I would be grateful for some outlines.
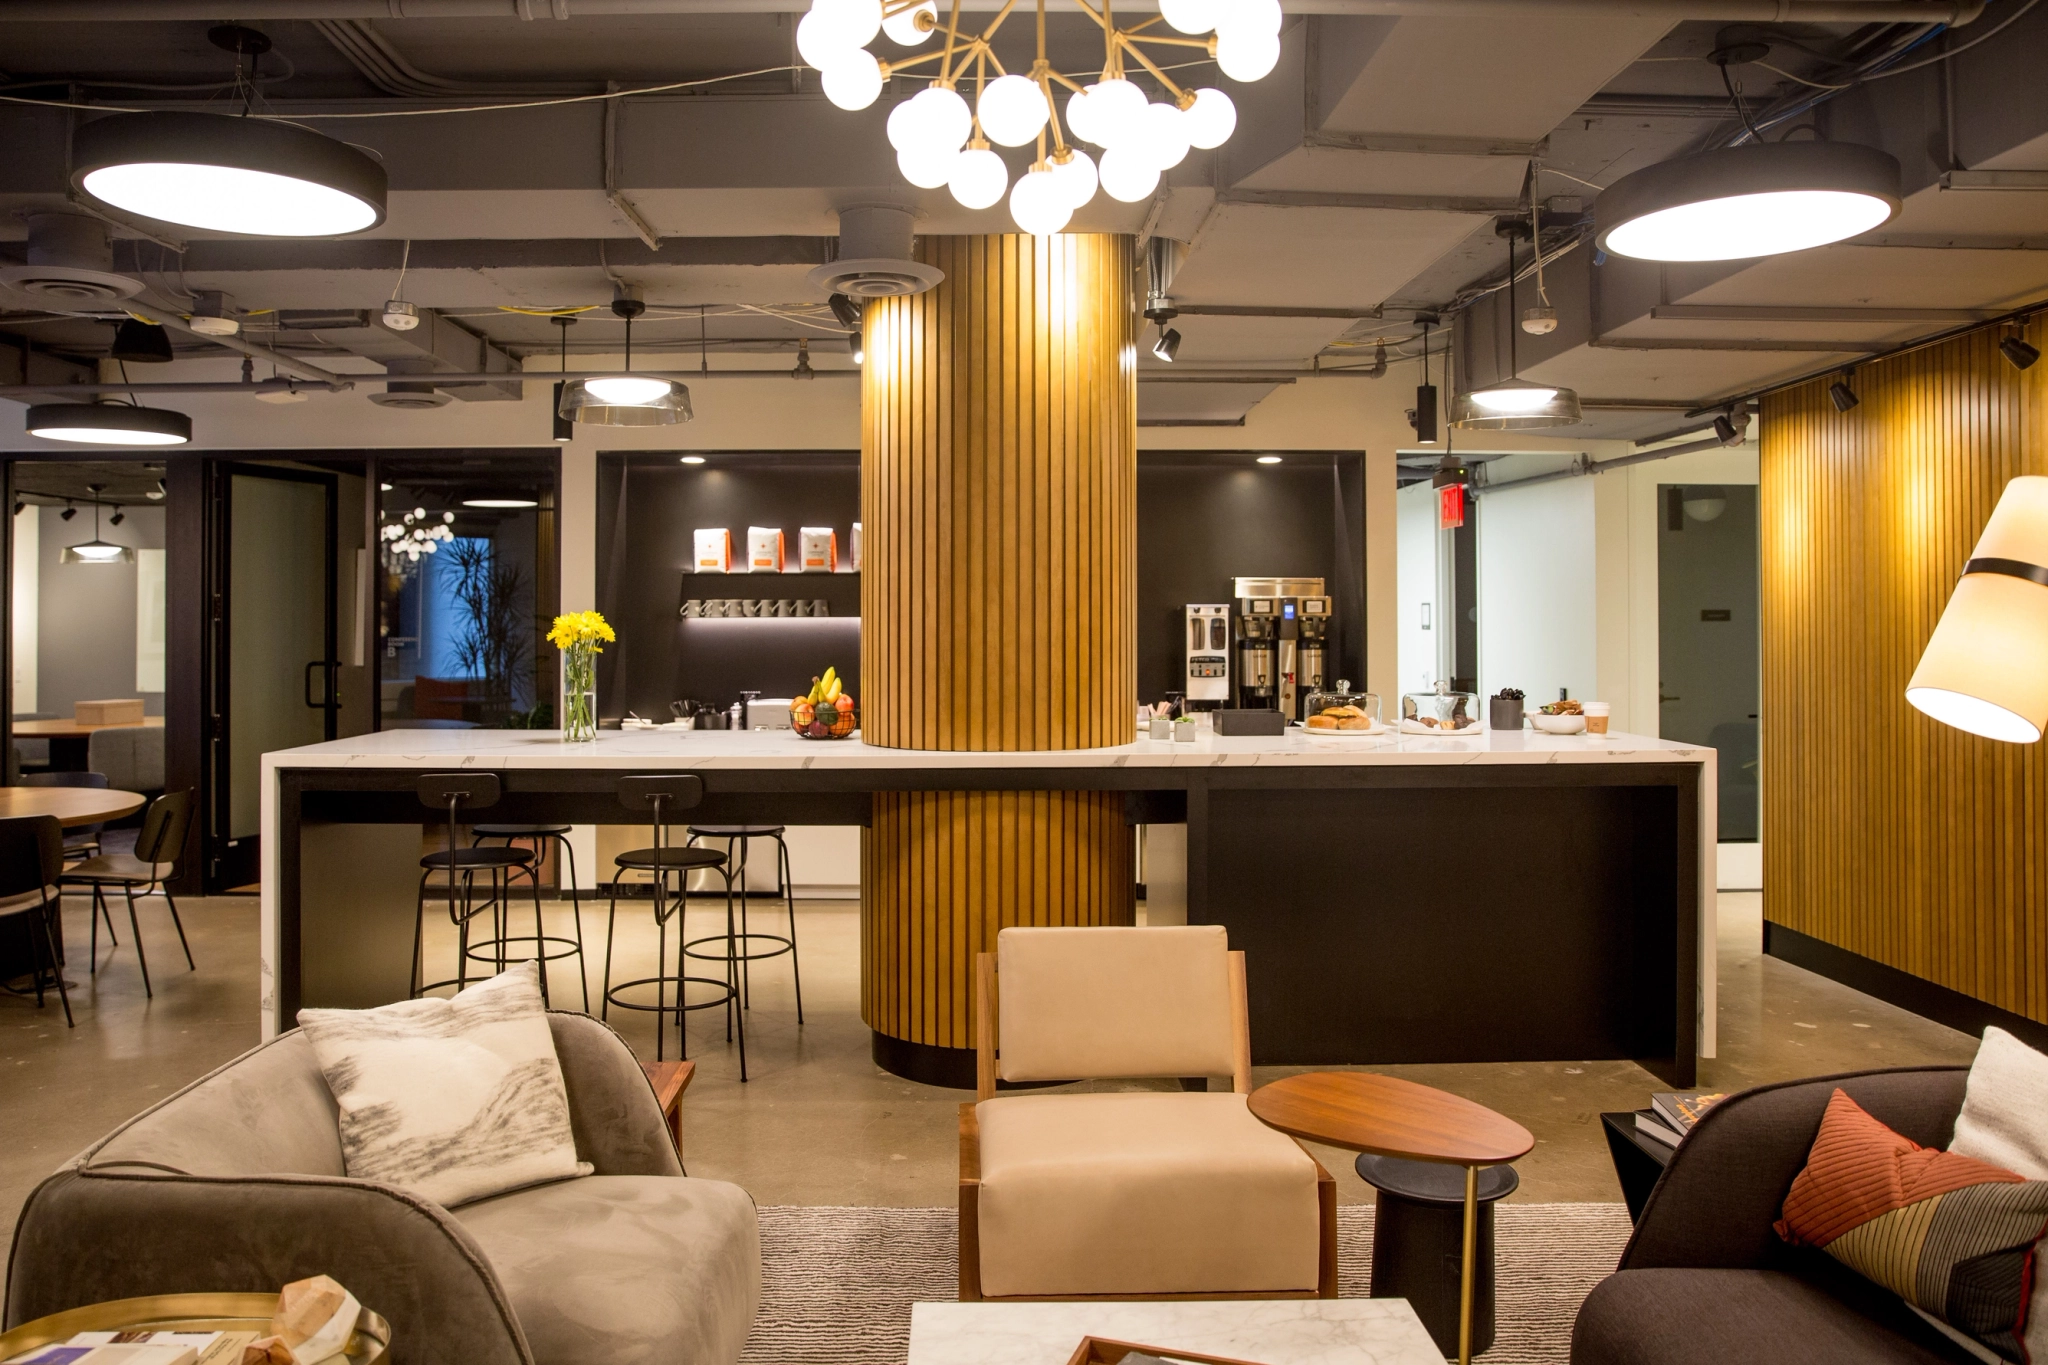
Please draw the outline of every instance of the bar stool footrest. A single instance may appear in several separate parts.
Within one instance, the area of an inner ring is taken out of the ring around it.
[[[530,956],[514,957],[508,954],[504,960],[508,966],[535,960],[553,961],[569,957],[581,955],[581,948],[573,939],[552,935],[543,935],[537,940],[535,935],[509,935],[504,938],[474,942],[470,945],[467,955],[470,960],[495,963],[499,958],[493,950],[499,943],[508,944],[538,943],[563,945],[560,951],[538,953],[538,957]]]
[[[729,959],[733,961],[754,961],[790,954],[794,947],[786,936],[751,931],[732,934],[732,939],[747,940],[758,939],[780,944],[780,947],[759,951],[734,952]],[[729,960],[726,953],[709,953],[693,951],[700,944],[725,942],[727,938],[723,933],[687,940],[683,946],[685,956],[692,959],[723,962]]]
[[[620,983],[604,992],[605,1002],[611,1007],[657,1013],[669,1013],[679,1008],[688,1011],[722,1007],[736,1001],[737,993],[727,981],[710,978],[664,976],[641,978]],[[620,993],[629,989],[657,983],[668,984],[694,984],[713,987],[721,993],[713,999],[692,1003],[647,1004],[626,1001],[618,998]]]

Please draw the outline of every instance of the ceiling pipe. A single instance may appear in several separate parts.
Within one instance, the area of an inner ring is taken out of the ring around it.
[[[354,387],[352,383],[319,384],[307,381],[267,380],[254,383],[229,382],[87,383],[35,385],[29,384],[0,386],[0,398],[25,399],[47,396],[155,395],[216,394],[234,393],[254,395],[278,392],[345,391]]]
[[[1717,436],[1668,448],[1634,454],[1605,461],[1594,462],[1584,456],[1566,468],[1546,473],[1499,483],[1478,484],[1474,491],[1484,494],[1531,486],[1589,475],[1595,475],[1634,465],[1662,460],[1681,455],[1729,448]]]
[[[478,18],[536,20],[602,16],[652,16],[731,13],[796,13],[808,9],[808,0],[0,0],[0,22],[132,21],[205,20],[214,22],[272,20],[328,21]],[[1937,23],[1960,27],[1975,20],[1984,9],[1983,0],[1282,0],[1287,12],[1395,17],[1485,18],[1536,13],[1585,17],[1771,23]],[[962,11],[979,12],[1002,9],[1004,0],[961,0]]]
[[[138,306],[146,310],[149,319],[215,346],[272,364],[279,370],[322,385],[347,385],[348,378],[274,350],[230,336],[210,335],[196,331],[186,320],[174,312],[145,300],[137,300]]]

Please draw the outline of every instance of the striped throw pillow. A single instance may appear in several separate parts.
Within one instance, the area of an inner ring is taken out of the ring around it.
[[[1866,1278],[1900,1295],[1906,1302],[1982,1343],[2002,1359],[2023,1363],[2025,1321],[2038,1241],[2048,1232],[2048,1181],[2033,1181],[1971,1157],[1921,1146],[1884,1126],[1838,1088],[1833,1093],[1805,1167],[1794,1181],[1775,1229],[1790,1244],[1817,1247]]]

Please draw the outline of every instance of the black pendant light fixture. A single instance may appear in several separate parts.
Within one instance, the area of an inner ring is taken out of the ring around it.
[[[236,234],[288,237],[336,236],[364,231],[384,222],[388,181],[382,165],[357,148],[294,124],[253,117],[246,98],[241,116],[168,110],[115,114],[79,125],[72,138],[72,187],[100,204],[161,222]],[[219,25],[208,32],[212,43],[235,54],[237,83],[243,82],[243,58],[253,64],[271,45],[265,34],[236,25]]]
[[[557,444],[567,444],[573,440],[575,432],[575,420],[563,412],[563,398],[566,385],[567,359],[567,330],[577,322],[574,316],[563,314],[554,316],[551,320],[560,330],[561,373],[565,376],[554,385],[554,404],[551,410],[553,427],[552,438]]]
[[[87,486],[93,496],[94,520],[94,535],[91,541],[65,547],[60,556],[60,563],[107,564],[134,562],[134,554],[132,548],[106,542],[100,538],[99,519],[101,504],[99,495],[104,491],[104,485],[92,484]],[[122,519],[117,510],[115,519],[117,523]]]
[[[565,381],[556,411],[578,423],[615,426],[673,425],[693,418],[688,388],[679,382],[631,373],[631,328],[633,319],[646,310],[643,302],[622,290],[611,305],[613,313],[626,323],[625,364],[622,372]]]
[[[1436,319],[1431,315],[1424,314],[1416,319],[1422,326],[1422,355],[1423,369],[1422,382],[1416,389],[1415,407],[1411,421],[1419,444],[1436,444],[1438,440],[1438,389],[1430,380],[1429,353],[1430,329]]]
[[[43,439],[97,445],[151,446],[188,444],[192,438],[191,418],[175,411],[123,404],[103,403],[99,404],[48,404],[31,406],[26,413],[26,432]]]
[[[1519,378],[1516,315],[1515,238],[1526,226],[1518,220],[1503,220],[1497,229],[1508,241],[1507,306],[1504,313],[1509,338],[1510,378],[1455,397],[1452,425],[1471,429],[1504,430],[1538,429],[1578,424],[1583,418],[1576,393],[1567,388],[1523,380]]]
[[[1902,200],[1900,164],[1886,152],[1861,145],[1807,141],[1766,143],[1759,141],[1662,162],[1624,176],[1599,194],[1594,206],[1597,247],[1612,254],[1656,261],[1704,261],[1754,258],[1812,248],[1853,237],[1882,226],[1899,212]]]

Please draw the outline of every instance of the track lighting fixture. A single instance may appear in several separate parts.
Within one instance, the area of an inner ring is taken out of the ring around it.
[[[113,526],[118,526],[122,524],[125,519],[125,514],[119,505],[115,505],[112,515],[109,518],[109,524]]]
[[[1830,398],[1838,412],[1846,414],[1860,403],[1860,399],[1850,386],[1848,381],[1851,376],[1846,373],[1842,377],[1831,384],[1828,391]]]
[[[156,502],[164,500],[167,495],[167,491],[164,479],[159,478],[152,489],[146,492],[145,496],[149,501]]]
[[[26,507],[26,503],[20,500],[16,500],[13,505],[13,512],[15,516],[19,516]]]
[[[93,484],[88,487],[93,496],[94,518],[94,535],[93,540],[65,547],[60,556],[60,563],[105,564],[132,562],[135,554],[131,548],[106,542],[100,538],[99,525],[100,495],[104,490],[105,485]],[[117,506],[113,520],[114,524],[119,524],[123,517]],[[73,509],[67,508],[67,516]]]
[[[553,441],[559,444],[567,444],[573,440],[575,425],[573,418],[565,414],[563,408],[564,391],[567,384],[567,330],[577,322],[574,316],[563,314],[554,316],[551,320],[560,330],[560,368],[564,378],[554,385],[554,402],[551,409]]]
[[[829,297],[828,304],[834,315],[843,327],[851,331],[861,328],[864,318],[864,311],[861,304],[845,294],[835,293]]]
[[[76,516],[76,508],[68,500],[65,507],[59,514],[60,520],[68,522]]]
[[[1741,443],[1742,433],[1738,431],[1730,417],[1724,414],[1715,417],[1712,424],[1716,436],[1725,447]]]
[[[166,328],[130,316],[120,323],[109,351],[109,358],[117,361],[140,363],[169,363],[174,357]]]
[[[864,329],[858,328],[846,334],[846,346],[851,359],[856,366],[863,365],[865,360]]]
[[[2025,371],[2040,359],[2041,351],[2019,335],[2008,335],[1999,342],[1998,348],[2007,361],[2019,370]]]
[[[1151,349],[1153,356],[1162,361],[1170,363],[1175,360],[1182,340],[1181,335],[1178,331],[1161,323],[1157,339]]]

